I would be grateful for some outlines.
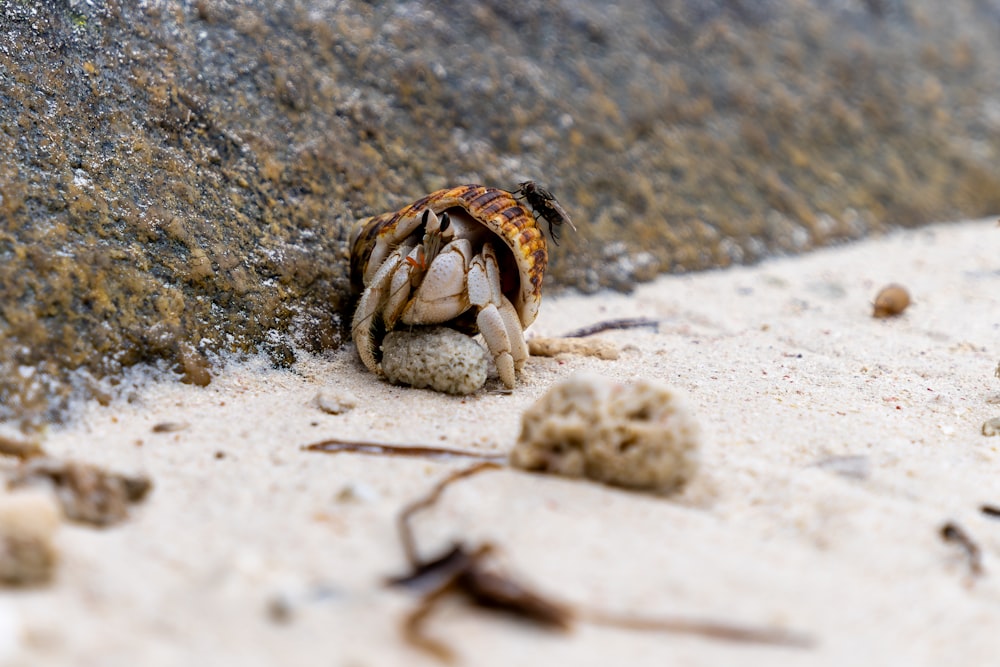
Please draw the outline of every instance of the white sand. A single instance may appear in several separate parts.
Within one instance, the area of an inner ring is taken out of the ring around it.
[[[626,295],[548,297],[531,332],[551,336],[604,319],[641,316],[663,319],[658,333],[642,329],[601,334],[625,347],[619,360],[532,358],[517,392],[460,398],[382,384],[362,368],[351,346],[327,358],[306,358],[291,371],[270,370],[261,362],[230,367],[205,389],[164,382],[141,388],[129,403],[89,407],[75,425],[49,434],[49,452],[152,476],[156,489],[127,522],[104,531],[66,524],[58,536],[62,560],[56,583],[41,590],[0,594],[0,663],[14,665],[437,665],[402,641],[398,622],[415,602],[413,595],[383,587],[382,578],[405,570],[394,526],[397,509],[464,464],[300,452],[300,446],[332,436],[507,451],[517,437],[520,412],[557,380],[582,369],[618,378],[655,377],[685,390],[704,430],[703,468],[691,487],[669,500],[516,471],[491,472],[455,486],[419,524],[421,545],[433,552],[454,539],[498,544],[511,571],[544,592],[582,606],[650,615],[681,615],[793,629],[817,640],[812,650],[764,647],[582,624],[565,636],[450,601],[435,615],[428,628],[470,665],[722,665],[972,665],[996,663],[1000,645],[1000,521],[980,514],[982,502],[1000,503],[1000,438],[980,435],[982,421],[1000,415],[1000,380],[993,376],[1000,354],[1000,230],[995,220],[932,227],[753,267],[664,278]],[[900,319],[873,320],[870,305],[878,288],[893,280],[909,287],[915,303]],[[948,519],[960,523],[982,547],[985,575],[973,581],[961,549],[940,539],[939,529]],[[310,404],[318,392],[355,394],[359,407],[342,416],[326,414]],[[291,612],[287,622],[277,622],[268,610],[278,600]],[[183,431],[152,433],[160,422],[187,423]]]

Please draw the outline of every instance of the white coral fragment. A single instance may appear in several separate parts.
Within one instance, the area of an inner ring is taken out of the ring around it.
[[[699,428],[675,390],[652,380],[641,379],[628,383],[618,383],[599,376],[577,375],[554,386],[523,414],[521,434],[510,456],[511,465],[528,470],[548,472],[571,477],[584,477],[616,486],[658,493],[670,493],[683,487],[696,473],[700,441]]]
[[[382,343],[382,369],[387,379],[393,383],[409,385],[418,388],[428,387],[441,392],[453,394],[470,394],[480,389],[485,383],[488,365],[488,357],[485,349],[472,338],[448,327],[416,327],[411,330],[396,330],[388,333]]]
[[[47,583],[53,576],[57,558],[54,537],[60,518],[60,511],[54,499],[48,494],[37,491],[19,491],[15,493],[0,492],[0,586],[21,586]]]

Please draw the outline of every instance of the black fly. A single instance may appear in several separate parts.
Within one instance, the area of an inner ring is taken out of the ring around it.
[[[519,197],[525,200],[531,207],[535,215],[545,220],[549,225],[549,232],[554,242],[558,245],[558,236],[556,228],[564,223],[569,225],[576,232],[576,228],[569,216],[552,194],[547,190],[539,186],[533,181],[520,182],[518,188]]]

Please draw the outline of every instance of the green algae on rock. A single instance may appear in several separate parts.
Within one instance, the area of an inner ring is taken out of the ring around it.
[[[261,2],[56,3],[6,0],[0,8],[0,418],[30,426],[58,416],[73,393],[103,397],[125,368],[140,362],[158,364],[189,382],[207,384],[215,354],[265,351],[277,364],[292,364],[296,348],[315,351],[339,346],[351,304],[346,261],[346,238],[355,220],[402,205],[421,193],[468,181],[512,188],[531,178],[553,191],[578,226],[552,255],[550,285],[623,289],[661,273],[754,261],[770,253],[797,251],[899,225],[999,212],[1000,86],[1000,9],[993,2],[763,0],[754,4],[719,0],[644,0],[617,7],[595,0],[568,2],[371,2],[326,0]]]

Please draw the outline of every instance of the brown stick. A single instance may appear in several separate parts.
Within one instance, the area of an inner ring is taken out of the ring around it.
[[[649,327],[654,329],[658,327],[660,321],[653,319],[652,318],[626,318],[603,321],[573,331],[563,335],[562,338],[575,338],[584,337],[610,330],[621,330],[635,328]]]
[[[410,521],[414,514],[436,503],[448,486],[457,481],[490,469],[503,467],[491,461],[484,461],[449,474],[423,497],[407,505],[398,516],[398,530],[403,548],[412,570],[410,574],[390,580],[393,585],[415,585],[423,578],[437,578],[435,587],[422,598],[420,605],[407,616],[403,625],[404,635],[410,644],[431,654],[445,662],[453,662],[455,655],[445,644],[427,635],[424,630],[427,619],[444,596],[451,592],[464,594],[480,606],[502,609],[545,626],[566,629],[577,619],[597,624],[634,630],[679,633],[726,641],[806,648],[813,646],[813,640],[807,636],[777,628],[755,627],[710,620],[690,619],[679,617],[649,618],[617,615],[598,611],[580,612],[567,605],[531,591],[505,575],[494,571],[484,563],[493,548],[487,543],[470,552],[460,542],[443,555],[431,561],[422,561],[418,553]]]
[[[433,459],[446,459],[463,458],[499,464],[504,464],[508,458],[504,455],[491,455],[469,450],[460,450],[430,446],[399,445],[364,441],[352,441],[333,438],[301,447],[305,451],[315,451],[333,454],[340,453],[356,453],[374,455],[404,457],[415,457]]]
[[[455,573],[448,581],[422,598],[419,605],[407,615],[403,622],[403,633],[407,642],[413,646],[429,653],[441,661],[449,664],[455,662],[455,654],[445,643],[429,636],[424,632],[425,622],[442,598],[455,590],[457,580],[462,573]]]
[[[987,504],[981,505],[980,511],[985,515],[994,518],[1000,518],[1000,507],[993,505]]]
[[[398,516],[397,525],[400,538],[407,559],[412,568],[418,568],[422,563],[417,552],[412,530],[409,522],[413,514],[434,504],[448,486],[457,481],[474,475],[487,470],[502,469],[502,465],[494,461],[482,461],[472,466],[459,470],[447,476],[440,482],[425,496],[407,505]]]
[[[648,617],[620,616],[604,612],[595,611],[583,612],[578,611],[579,619],[600,625],[642,631],[655,631],[690,635],[735,642],[785,646],[799,648],[810,648],[814,646],[814,640],[806,635],[776,628],[756,627],[740,625],[719,621],[674,617],[652,618]]]
[[[941,536],[945,541],[957,544],[966,552],[969,563],[970,573],[975,577],[980,576],[983,572],[980,548],[972,539],[965,530],[955,523],[949,521],[941,527],[940,532]]]

